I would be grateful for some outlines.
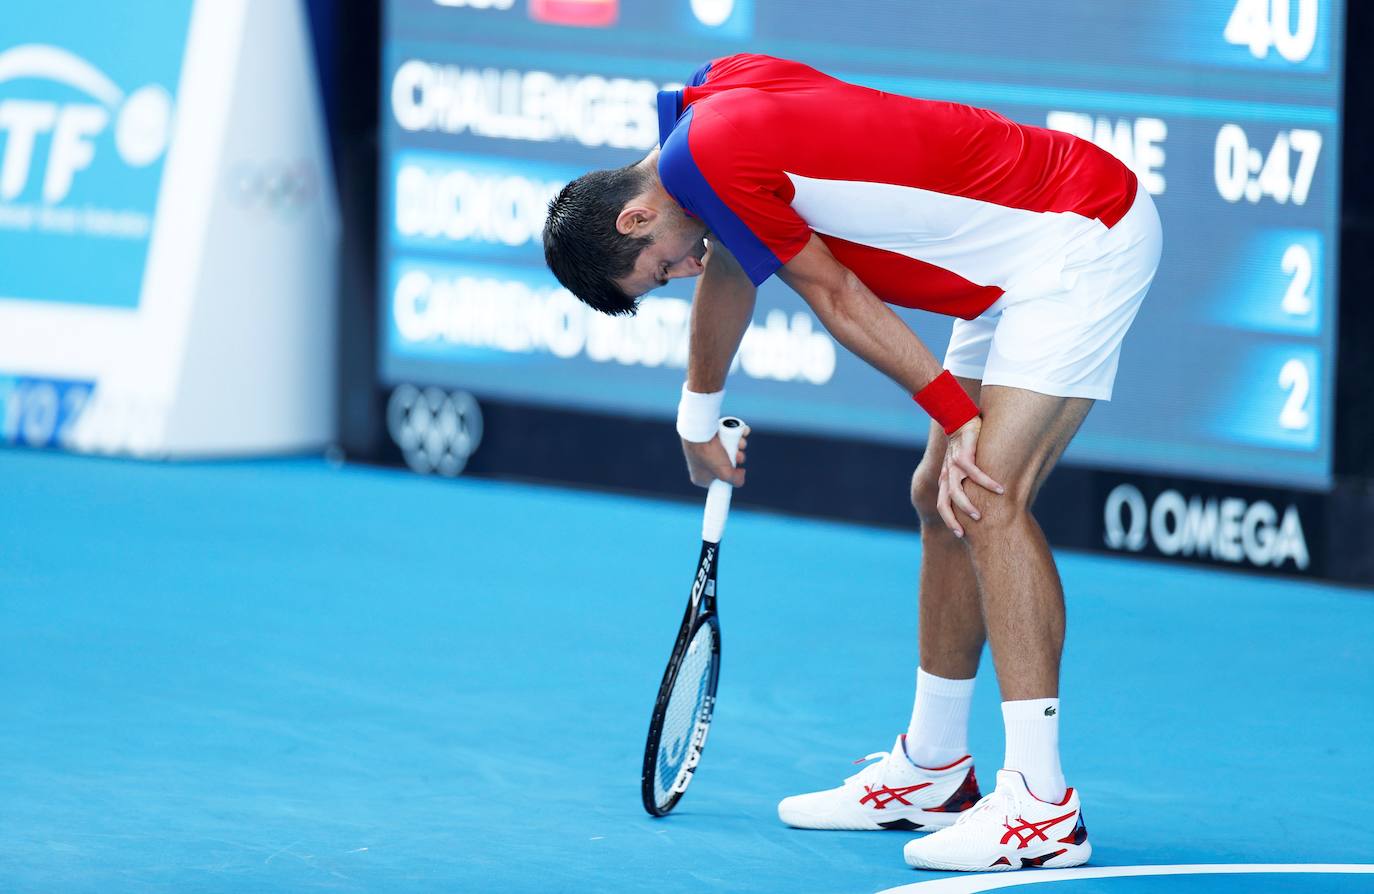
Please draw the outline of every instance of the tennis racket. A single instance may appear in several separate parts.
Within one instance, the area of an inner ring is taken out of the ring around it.
[[[725,481],[715,480],[709,487],[703,521],[701,552],[685,615],[661,682],[647,737],[641,780],[641,792],[644,808],[653,816],[663,816],[672,810],[685,792],[697,768],[712,719],[720,667],[720,625],[716,614],[717,570],[720,542],[729,508],[733,487]],[[724,417],[719,424],[720,441],[733,464],[744,423],[734,417]]]

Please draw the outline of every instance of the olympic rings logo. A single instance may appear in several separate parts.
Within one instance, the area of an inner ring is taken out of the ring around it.
[[[387,429],[395,444],[399,447],[408,466],[420,474],[436,473],[445,477],[452,477],[461,473],[480,443],[482,435],[482,416],[475,397],[464,391],[447,392],[437,387],[420,388],[404,383],[392,392],[387,405]]]
[[[319,191],[318,175],[313,164],[307,158],[293,161],[241,161],[232,166],[228,175],[228,189],[235,203],[251,212],[282,216],[294,215],[313,202]]]

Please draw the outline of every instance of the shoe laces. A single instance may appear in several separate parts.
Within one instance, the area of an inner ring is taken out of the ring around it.
[[[1007,795],[994,790],[977,801],[974,806],[961,813],[956,820],[954,826],[970,821],[975,815],[999,811],[1010,814]]]
[[[845,779],[846,783],[853,781],[862,781],[878,778],[881,774],[884,764],[891,756],[891,752],[875,752],[853,762],[858,764],[876,761],[876,763],[869,763],[856,773]]]

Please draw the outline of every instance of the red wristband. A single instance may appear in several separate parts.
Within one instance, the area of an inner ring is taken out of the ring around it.
[[[941,425],[946,434],[951,434],[979,414],[979,409],[947,369],[914,395],[914,399],[935,421]]]

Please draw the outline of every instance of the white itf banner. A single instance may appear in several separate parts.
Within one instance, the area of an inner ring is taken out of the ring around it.
[[[320,447],[331,439],[334,425],[334,285],[339,227],[325,130],[305,16],[299,0],[69,0],[11,0],[0,42],[0,441],[146,456],[211,456],[282,452]]]

